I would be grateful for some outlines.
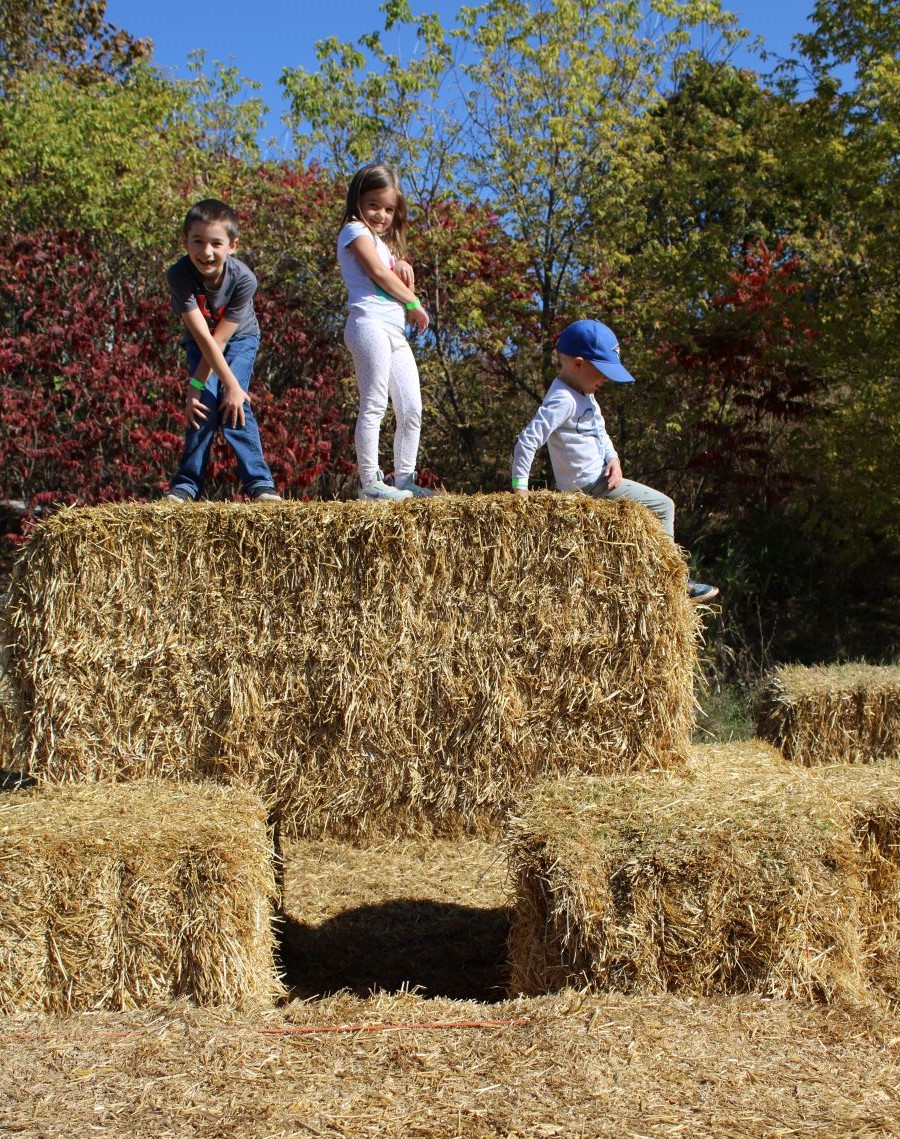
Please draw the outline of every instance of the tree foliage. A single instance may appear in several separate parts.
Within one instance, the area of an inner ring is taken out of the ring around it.
[[[659,486],[677,499],[679,536],[727,595],[722,621],[710,631],[710,651],[747,677],[773,656],[811,660],[855,652],[887,660],[899,650],[900,543],[894,489],[900,482],[897,178],[900,143],[900,16],[888,0],[816,0],[796,57],[768,75],[729,64],[729,48],[744,34],[716,0],[495,0],[460,9],[453,28],[412,12],[407,0],[385,0],[382,29],[319,44],[316,70],[287,69],[281,79],[292,105],[294,158],[261,162],[258,138],[264,109],[251,81],[197,53],[187,81],[172,81],[153,67],[142,44],[107,24],[103,0],[9,1],[0,17],[0,200],[0,366],[4,370],[1,499],[30,505],[156,494],[180,450],[182,377],[160,273],[179,252],[179,223],[190,200],[211,195],[231,201],[241,217],[240,253],[257,272],[263,340],[254,392],[269,459],[280,485],[292,494],[344,494],[352,483],[356,387],[342,338],[345,298],[333,251],[348,176],[373,157],[397,166],[411,202],[412,254],[432,327],[415,345],[427,403],[420,465],[458,491],[503,488],[515,439],[552,378],[554,336],[572,318],[595,315],[615,327],[637,385],[603,390],[603,406],[627,474]],[[210,493],[234,493],[229,454],[215,453]]]

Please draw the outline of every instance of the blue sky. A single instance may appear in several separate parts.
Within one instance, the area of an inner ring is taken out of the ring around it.
[[[330,36],[353,43],[361,35],[384,27],[379,0],[220,0],[197,6],[181,0],[107,0],[108,21],[137,37],[153,38],[155,63],[178,76],[185,76],[188,53],[196,49],[205,49],[208,63],[215,60],[236,66],[242,74],[263,84],[260,94],[272,110],[267,122],[267,136],[278,138],[285,147],[290,139],[278,120],[284,109],[278,80],[283,68],[301,66],[311,69],[315,66],[314,43]],[[766,49],[779,55],[790,55],[793,36],[809,30],[808,18],[815,0],[724,0],[723,7],[737,15],[741,24],[755,36],[763,38]],[[438,12],[445,28],[453,27],[456,14],[464,0],[410,0],[413,12]],[[736,63],[760,67],[745,50],[735,56]]]

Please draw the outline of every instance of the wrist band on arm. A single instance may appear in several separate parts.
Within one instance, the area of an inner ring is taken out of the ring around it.
[[[514,490],[519,489],[528,489],[528,477],[512,477],[512,487]]]
[[[419,299],[415,299],[412,301],[405,303],[405,308],[408,312],[422,307]]]
[[[205,382],[199,380],[195,378],[190,378],[190,386],[198,390],[205,390]]]

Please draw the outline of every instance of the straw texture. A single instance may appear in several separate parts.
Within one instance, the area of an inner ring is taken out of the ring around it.
[[[516,900],[511,941],[512,991],[536,994],[575,984],[635,993],[677,992],[698,995],[740,992],[830,1000],[840,997],[858,1000],[900,996],[897,980],[900,924],[900,770],[840,766],[809,773],[788,765],[770,745],[756,742],[696,748],[686,774],[545,782],[525,801],[508,837]]]
[[[275,888],[264,810],[255,796],[233,789],[197,786],[177,788],[152,780],[139,785],[107,784],[12,793],[0,800],[0,1013],[31,1009],[57,1013],[78,1010],[138,1008],[183,995],[199,1004],[256,1007],[270,1002],[280,989],[274,971],[270,910]]]
[[[817,667],[785,666],[776,669],[762,684],[755,711],[756,733],[780,748],[787,759],[805,765],[836,763],[869,763],[900,758],[900,666],[877,666],[859,663]]]
[[[132,779],[146,775],[243,781],[258,790],[290,834],[368,836],[426,829],[450,834],[495,824],[511,797],[536,775],[559,770],[610,772],[673,766],[684,761],[689,748],[699,618],[685,597],[683,559],[647,510],[636,504],[596,502],[583,495],[450,496],[377,508],[365,503],[126,505],[60,511],[35,530],[13,576],[8,614],[9,666],[23,706],[30,770],[49,780]]]
[[[554,997],[512,1001],[488,1007],[470,1002],[424,1000],[411,994],[360,1000],[342,995],[248,1018],[200,1010],[179,1003],[166,1010],[47,1019],[31,1016],[0,1024],[4,1061],[0,1069],[0,1133],[30,1139],[72,1139],[97,1135],[107,1139],[453,1139],[886,1139],[900,1134],[900,1018],[881,1010],[857,1010],[744,997],[703,1001],[660,997],[605,997],[567,992]]]

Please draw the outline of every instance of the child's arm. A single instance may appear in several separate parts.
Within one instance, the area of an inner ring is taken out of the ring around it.
[[[557,392],[548,396],[531,421],[522,431],[517,440],[514,452],[512,468],[512,488],[515,493],[527,495],[530,472],[537,451],[565,421],[571,413],[572,401],[564,394]]]
[[[214,371],[222,383],[226,392],[219,406],[225,424],[236,427],[243,427],[245,422],[243,403],[250,400],[250,395],[242,390],[226,361],[222,349],[239,326],[225,319],[221,320],[214,333],[210,332],[205,319],[197,308],[182,313],[182,320],[201,351],[202,359],[195,374],[197,381],[205,380],[210,371]],[[193,403],[200,402],[192,394],[198,390],[192,388],[188,399],[187,416]],[[198,426],[194,418],[191,425]]]
[[[429,325],[428,315],[413,291],[401,279],[395,272],[382,263],[370,238],[361,236],[350,242],[349,246],[362,269],[373,282],[406,306],[406,319],[415,326],[422,333]]]

